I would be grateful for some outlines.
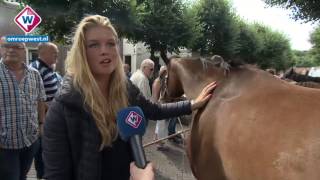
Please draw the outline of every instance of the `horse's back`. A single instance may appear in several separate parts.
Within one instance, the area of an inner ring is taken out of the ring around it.
[[[249,70],[248,72],[244,72],[240,75],[236,74],[230,77],[228,81],[222,84],[223,87],[218,87],[213,99],[209,102],[203,112],[199,112],[195,118],[193,123],[191,135],[191,163],[196,177],[201,180],[211,179],[246,180],[272,180],[320,179],[320,171],[317,170],[320,165],[320,112],[318,109],[320,106],[320,91],[310,89],[296,86],[282,81],[259,71]]]

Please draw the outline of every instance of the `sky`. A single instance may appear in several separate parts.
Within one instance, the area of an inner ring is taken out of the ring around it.
[[[311,48],[311,43],[310,45],[309,38],[310,34],[316,26],[316,24],[308,23],[304,23],[301,21],[296,21],[290,18],[290,11],[285,9],[273,7],[266,7],[265,3],[261,0],[233,0],[233,7],[238,15],[244,19],[250,22],[259,22],[269,26],[274,30],[284,33],[289,38],[291,43],[292,49],[299,50],[307,50]]]

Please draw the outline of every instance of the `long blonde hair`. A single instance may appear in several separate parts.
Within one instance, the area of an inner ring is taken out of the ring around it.
[[[84,97],[84,102],[91,112],[97,127],[101,135],[102,141],[100,148],[101,149],[106,146],[111,146],[112,143],[117,137],[118,132],[116,124],[116,114],[120,109],[128,106],[128,96],[126,84],[127,80],[122,66],[122,62],[118,51],[118,61],[115,69],[110,76],[108,93],[106,99],[101,91],[91,71],[87,61],[85,43],[85,32],[90,28],[100,26],[108,28],[112,31],[116,38],[118,38],[117,33],[107,17],[95,15],[84,17],[77,27],[73,40],[73,44],[66,60],[66,72],[73,77],[73,84],[75,88],[77,88]]]

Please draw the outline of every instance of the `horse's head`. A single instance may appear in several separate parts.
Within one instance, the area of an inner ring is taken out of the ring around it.
[[[165,83],[165,90],[164,99],[168,99],[166,100],[177,98],[182,96],[184,92],[183,89],[181,82],[178,75],[177,76],[176,67],[177,60],[178,62],[180,58],[179,56],[172,56],[165,61],[167,66],[167,75]]]
[[[175,98],[179,97],[185,93],[188,97],[193,98],[197,94],[199,94],[204,86],[213,81],[220,81],[226,78],[229,73],[231,67],[221,56],[215,55],[210,58],[184,58],[176,57],[167,58],[165,61],[167,65],[168,73],[166,83],[166,95],[163,97],[170,98]]]
[[[292,75],[295,75],[296,74],[293,67],[290,68],[284,72],[283,77],[283,78],[287,78],[290,79]]]

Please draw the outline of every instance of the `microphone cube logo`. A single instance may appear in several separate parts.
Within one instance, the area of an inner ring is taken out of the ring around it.
[[[41,18],[31,7],[27,6],[15,17],[14,21],[25,33],[29,33],[31,32],[40,24],[42,20]]]
[[[134,128],[138,128],[140,124],[142,121],[142,117],[137,113],[133,111],[130,111],[130,112],[125,121],[126,123]]]

